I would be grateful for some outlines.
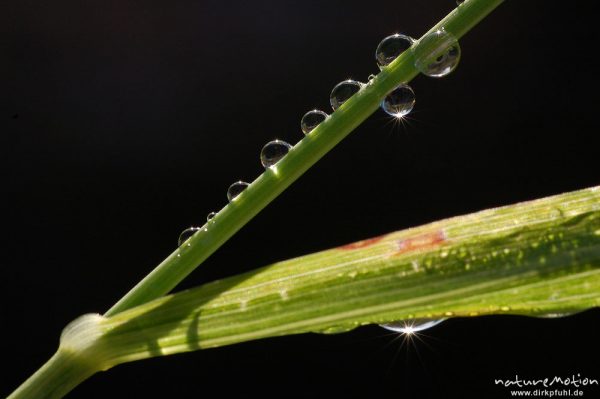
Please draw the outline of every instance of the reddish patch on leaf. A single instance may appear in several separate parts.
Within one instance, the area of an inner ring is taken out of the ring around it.
[[[440,245],[446,241],[446,236],[442,229],[434,232],[422,234],[417,236],[397,241],[397,248],[396,255],[404,253],[421,249],[427,249],[435,247]]]
[[[360,241],[342,246],[338,247],[339,249],[350,250],[364,248],[372,245],[382,240],[386,235],[383,235],[369,239]]]

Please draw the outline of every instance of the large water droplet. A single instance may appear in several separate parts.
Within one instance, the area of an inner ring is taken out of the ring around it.
[[[461,52],[459,44],[456,38],[451,34],[442,29],[429,33],[423,37],[414,48],[415,66],[421,73],[431,77],[442,77],[447,75],[453,71],[459,63]]]
[[[239,194],[249,186],[249,184],[245,182],[241,181],[234,182],[228,189],[227,193],[227,197],[230,202],[234,200]]]
[[[348,79],[337,84],[333,89],[330,95],[330,103],[334,111],[338,109],[341,105],[361,89],[362,83],[358,82],[354,80]]]
[[[328,114],[320,110],[315,109],[308,112],[302,117],[301,122],[301,129],[305,135],[309,133],[314,129],[328,117]]]
[[[393,61],[402,53],[412,46],[415,40],[407,35],[399,34],[394,34],[389,36],[388,36],[381,41],[377,47],[375,56],[379,68],[382,69]]]
[[[215,217],[217,213],[215,212],[210,212],[207,216],[207,222],[214,218]]]
[[[274,140],[269,142],[262,148],[260,156],[261,164],[266,168],[271,167],[274,165],[286,155],[292,147],[289,143],[279,140]]]
[[[202,228],[198,227],[189,227],[181,232],[178,239],[178,246],[180,246],[198,231]]]
[[[434,327],[446,319],[433,319],[420,318],[416,319],[403,320],[379,325],[388,330],[404,334],[411,334],[425,330]]]
[[[397,118],[401,118],[410,113],[414,107],[415,101],[415,94],[411,87],[405,84],[402,84],[388,94],[381,103],[381,108],[388,114]]]

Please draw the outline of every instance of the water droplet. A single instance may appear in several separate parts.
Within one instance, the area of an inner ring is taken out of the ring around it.
[[[358,82],[354,80],[348,79],[337,84],[333,89],[330,95],[330,103],[334,111],[338,109],[341,105],[361,89],[362,83]]]
[[[552,219],[555,219],[560,217],[563,216],[563,213],[561,209],[559,208],[554,208],[550,210],[549,214]]]
[[[396,118],[401,118],[410,113],[414,107],[415,101],[415,94],[411,87],[405,84],[402,84],[388,94],[381,103],[381,108],[388,114]]]
[[[403,320],[384,324],[380,324],[380,326],[388,330],[408,335],[422,331],[434,327],[446,319],[434,319],[418,318],[416,319]]]
[[[249,186],[249,184],[245,182],[241,181],[234,182],[228,189],[227,193],[227,197],[230,202],[234,200],[237,196]]]
[[[349,324],[344,324],[332,326],[319,330],[318,330],[314,332],[325,334],[335,334],[347,332],[352,330],[358,327],[360,325],[357,323],[347,323]]]
[[[415,66],[420,72],[427,76],[434,77],[444,77],[453,71],[459,63],[461,52],[459,44],[455,37],[451,34],[442,29],[430,33],[419,40],[418,45],[414,48]]]
[[[418,260],[413,260],[411,263],[412,267],[415,272],[418,272],[420,270],[420,266]]]
[[[415,41],[414,39],[406,35],[400,34],[395,34],[388,36],[381,41],[377,47],[375,56],[379,68],[382,69],[393,61],[402,53],[412,46]]]
[[[279,140],[274,140],[269,142],[262,148],[260,156],[261,164],[266,168],[272,167],[286,155],[292,147],[289,143]]]
[[[308,112],[302,117],[301,122],[301,129],[306,136],[309,133],[314,129],[328,117],[328,114],[318,109],[315,109]]]
[[[456,0],[457,7],[458,6],[459,6],[464,3],[465,0]]]
[[[547,313],[537,314],[536,317],[543,318],[558,318],[567,317],[575,314],[578,312],[549,312],[551,313]]]
[[[207,216],[207,221],[209,221],[215,217],[217,213],[215,212],[210,212]]]
[[[199,230],[202,228],[198,227],[189,227],[181,232],[178,239],[178,246],[180,246]]]

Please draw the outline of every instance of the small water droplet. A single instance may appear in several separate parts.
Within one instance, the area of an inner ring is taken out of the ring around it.
[[[553,219],[559,218],[563,216],[563,213],[561,209],[559,208],[552,208],[549,213],[549,216]]]
[[[567,317],[575,314],[577,312],[551,312],[547,313],[537,314],[536,317],[543,318],[558,318]]]
[[[180,246],[198,231],[202,228],[198,227],[194,227],[192,226],[182,231],[178,239],[178,246]]]
[[[510,307],[506,306],[502,306],[500,309],[501,311],[506,312],[510,311],[511,309]]]
[[[354,80],[348,79],[337,84],[333,89],[330,95],[330,103],[334,111],[336,110],[345,102],[361,89],[362,83],[358,82]]]
[[[457,7],[458,6],[459,6],[464,3],[465,0],[456,0]]]
[[[262,148],[260,156],[261,164],[266,168],[272,167],[286,155],[292,147],[289,143],[279,140],[274,140],[269,142]]]
[[[207,216],[207,221],[211,221],[211,219],[213,219],[216,215],[218,213],[214,212],[210,212]]]
[[[420,265],[418,261],[419,260],[413,260],[411,263],[412,267],[415,272],[418,272],[420,269]]]
[[[238,181],[234,183],[228,188],[227,195],[228,201],[232,201],[243,191],[249,186],[249,184],[245,182],[241,181]]]
[[[396,118],[401,118],[410,113],[414,107],[415,101],[415,94],[411,87],[405,84],[402,84],[388,94],[381,103],[381,107],[387,114]]]
[[[380,324],[380,326],[388,330],[408,335],[422,331],[434,327],[446,319],[434,319],[418,318],[416,319],[411,319],[398,321],[384,324]]]
[[[414,48],[415,66],[420,72],[429,77],[444,77],[453,71],[459,63],[461,52],[459,44],[455,37],[451,34],[442,29],[430,33],[419,40],[418,45]]]
[[[309,134],[313,130],[328,117],[328,114],[318,109],[313,110],[309,111],[302,117],[301,122],[301,129],[305,135]]]
[[[415,40],[409,36],[401,34],[394,34],[389,36],[388,36],[381,41],[377,47],[375,56],[379,68],[382,69],[396,59],[398,56],[411,47]]]
[[[347,323],[349,324],[344,324],[332,326],[319,330],[318,330],[314,332],[325,334],[335,334],[347,332],[352,330],[359,326],[359,324],[357,323]]]

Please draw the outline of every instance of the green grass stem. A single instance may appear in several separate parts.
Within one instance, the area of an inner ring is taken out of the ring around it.
[[[273,168],[268,169],[262,174],[241,194],[232,202],[226,206],[208,223],[182,246],[177,249],[170,255],[111,308],[104,315],[111,316],[125,310],[165,295],[171,290],[291,184],[375,111],[384,97],[399,84],[409,82],[419,73],[415,66],[413,51],[406,51],[373,79],[358,93],[345,103],[307,136],[294,146],[292,150]],[[428,32],[444,29],[459,39],[500,4],[503,0],[467,0],[449,14]],[[417,50],[420,43],[416,42],[412,49]]]

